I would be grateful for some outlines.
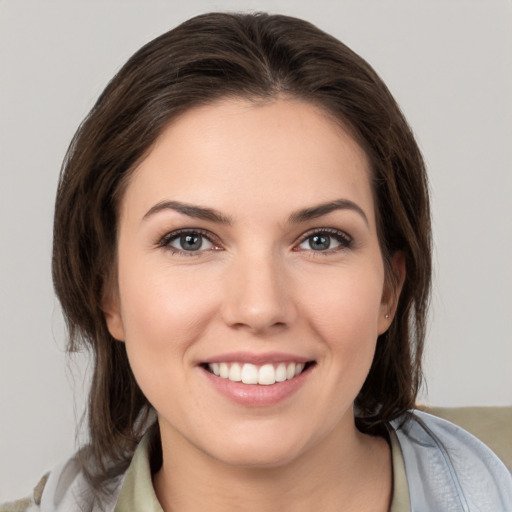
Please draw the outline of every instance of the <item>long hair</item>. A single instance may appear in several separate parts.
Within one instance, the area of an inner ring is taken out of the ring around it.
[[[108,287],[115,286],[116,244],[119,205],[131,172],[143,158],[169,122],[187,109],[228,97],[270,100],[282,94],[315,104],[344,125],[365,151],[370,161],[378,232],[388,283],[396,282],[389,262],[396,251],[403,252],[407,272],[394,320],[388,331],[379,338],[371,370],[355,402],[357,427],[369,433],[413,407],[422,378],[421,365],[431,278],[431,236],[428,190],[424,162],[412,132],[389,90],[369,65],[344,44],[305,21],[281,15],[209,13],[195,17],[148,43],[133,55],[106,88],[74,136],[64,161],[56,198],[53,255],[53,280],[69,329],[69,351],[90,348],[95,362],[88,404],[89,444],[86,473],[97,489],[112,476],[122,471],[152,419],[152,408],[138,386],[129,365],[124,344],[110,337],[102,309],[102,299]]]

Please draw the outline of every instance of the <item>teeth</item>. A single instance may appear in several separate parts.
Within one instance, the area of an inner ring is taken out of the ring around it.
[[[270,363],[259,366],[248,363],[223,363],[214,363],[208,364],[209,370],[214,374],[222,378],[230,380],[234,382],[242,382],[246,384],[270,385],[292,379],[301,374],[305,367],[305,363],[280,363],[275,365]]]
[[[276,383],[275,374],[275,370],[272,364],[265,364],[259,369],[258,376],[258,384],[263,385],[270,385]]]
[[[228,379],[232,381],[238,382],[242,380],[241,369],[240,365],[238,363],[234,363],[233,365],[232,363],[230,370],[229,369]]]
[[[275,373],[275,378],[276,382],[282,382],[286,380],[287,376],[286,366],[284,363],[280,363],[277,367]]]
[[[227,363],[220,363],[219,367],[220,371],[220,377],[224,378],[228,378],[229,376],[229,367]]]
[[[242,382],[245,384],[258,384],[258,369],[255,365],[251,364],[244,364],[241,372]]]

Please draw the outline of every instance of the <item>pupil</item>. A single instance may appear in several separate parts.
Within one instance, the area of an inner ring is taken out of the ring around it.
[[[315,235],[311,237],[310,245],[313,250],[324,250],[329,248],[330,244],[330,237],[322,235]]]
[[[181,237],[181,241],[182,247],[186,250],[196,250],[200,248],[202,243],[201,238],[199,235],[192,235],[188,234],[186,235],[182,235]]]

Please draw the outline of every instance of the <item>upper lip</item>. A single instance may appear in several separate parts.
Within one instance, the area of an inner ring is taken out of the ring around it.
[[[311,358],[305,357],[290,353],[278,352],[252,353],[242,351],[238,352],[231,352],[213,356],[202,361],[201,363],[220,363],[224,362],[228,363],[232,362],[245,363],[250,363],[256,365],[262,365],[266,363],[284,363],[288,362],[301,363],[306,363],[313,360]]]

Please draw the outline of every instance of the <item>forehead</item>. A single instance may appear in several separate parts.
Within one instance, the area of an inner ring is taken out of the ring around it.
[[[126,191],[125,200],[144,202],[147,209],[157,200],[172,199],[211,205],[221,209],[229,208],[232,198],[241,198],[261,209],[280,201],[284,209],[302,207],[297,203],[312,204],[332,200],[342,196],[363,204],[368,211],[369,217],[373,217],[373,203],[370,184],[370,166],[365,152],[343,126],[317,106],[294,98],[283,98],[262,102],[231,98],[221,100],[209,105],[192,108],[171,122],[162,133],[133,174]]]

